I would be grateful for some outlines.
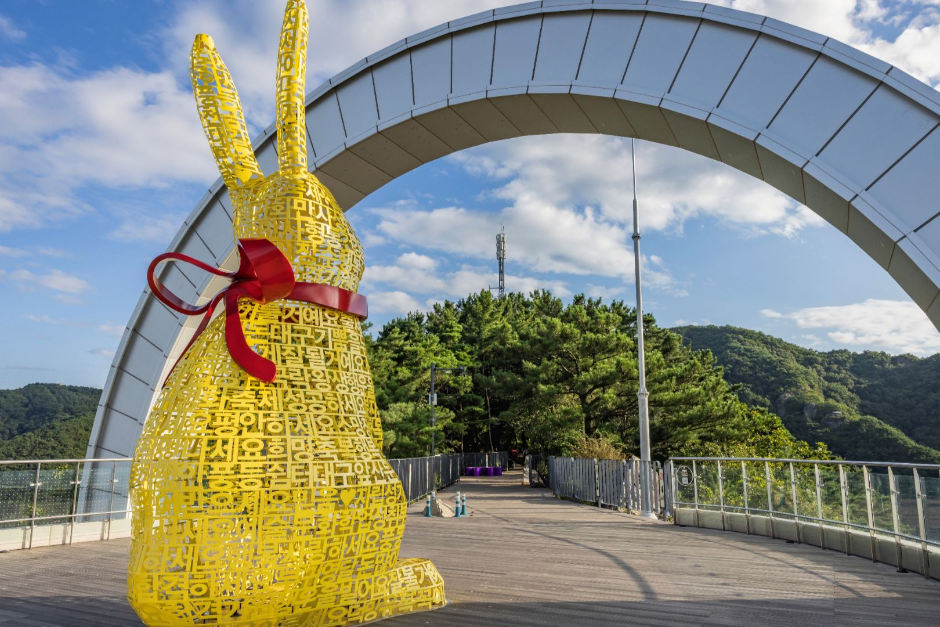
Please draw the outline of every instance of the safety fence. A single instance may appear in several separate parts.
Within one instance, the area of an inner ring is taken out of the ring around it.
[[[528,467],[530,485],[548,484],[555,496],[617,510],[636,512],[641,511],[641,479],[642,465],[639,459],[621,460],[601,460],[585,458],[559,457],[551,456],[546,458],[545,467],[539,470],[541,459],[536,456],[530,456]],[[652,462],[649,467],[652,496],[651,502],[653,513],[663,517],[672,516],[672,507],[669,490],[670,480],[667,469],[657,462]]]
[[[743,532],[811,544],[895,565],[900,570],[911,570],[940,579],[940,465],[899,464],[879,462],[745,458],[676,457],[671,460],[674,467],[670,489],[675,503],[677,524]]]
[[[435,490],[454,484],[460,479],[462,460],[459,454],[451,455],[438,455],[434,457],[425,457],[388,460],[402,483],[406,498],[410,502],[420,499]]]
[[[0,461],[0,551],[123,537],[130,535],[129,482],[132,459],[127,458]],[[471,453],[388,460],[402,483],[407,500],[411,502],[422,498],[433,491],[456,483],[467,465],[500,465],[505,468],[508,461],[507,452],[497,453]]]

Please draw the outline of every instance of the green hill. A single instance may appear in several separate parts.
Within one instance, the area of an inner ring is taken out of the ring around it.
[[[845,350],[822,352],[804,348],[760,332],[729,326],[687,326],[674,329],[695,349],[710,349],[724,370],[726,381],[742,385],[738,396],[751,406],[767,408],[777,413],[794,436],[811,442],[823,441],[840,457],[859,460],[940,463],[940,354],[926,358],[869,351],[858,353]]]
[[[0,459],[30,459],[79,458],[84,457],[101,390],[95,388],[54,384],[34,383],[18,389],[0,390]]]

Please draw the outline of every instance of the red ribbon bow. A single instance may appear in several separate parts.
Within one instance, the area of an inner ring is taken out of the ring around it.
[[[326,284],[296,282],[291,264],[275,244],[266,239],[240,239],[238,245],[240,264],[236,272],[227,272],[210,266],[184,254],[172,252],[161,254],[152,261],[147,272],[148,283],[155,297],[175,311],[191,316],[205,314],[183,354],[188,350],[207,326],[218,303],[224,298],[225,316],[225,336],[229,352],[237,364],[251,375],[265,382],[273,382],[276,376],[276,364],[256,353],[247,345],[238,308],[238,299],[244,297],[263,304],[286,298],[315,304],[350,313],[364,320],[368,314],[366,298],[360,294]],[[155,276],[155,269],[162,262],[169,260],[186,262],[212,274],[232,278],[232,283],[213,297],[209,302],[200,307],[188,304],[167,289]]]

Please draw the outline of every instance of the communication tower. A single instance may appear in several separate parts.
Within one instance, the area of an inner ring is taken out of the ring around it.
[[[505,294],[505,280],[504,267],[506,255],[506,242],[505,229],[503,227],[496,237],[496,254],[498,262],[499,274],[498,295],[501,299]]]

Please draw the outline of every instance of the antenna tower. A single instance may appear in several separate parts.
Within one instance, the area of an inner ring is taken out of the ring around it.
[[[504,267],[506,255],[506,242],[505,229],[503,227],[496,237],[496,254],[498,262],[499,272],[498,296],[501,298],[505,295],[505,280]]]

